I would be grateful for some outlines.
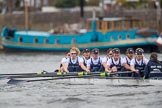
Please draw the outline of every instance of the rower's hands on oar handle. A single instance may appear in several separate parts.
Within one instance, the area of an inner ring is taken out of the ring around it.
[[[117,72],[117,67],[115,66],[113,66],[111,70],[113,71],[111,72]]]
[[[140,70],[136,69],[134,70],[133,71],[133,72],[138,73],[140,72],[138,71]]]
[[[89,69],[85,69],[86,72],[90,73],[90,70]]]

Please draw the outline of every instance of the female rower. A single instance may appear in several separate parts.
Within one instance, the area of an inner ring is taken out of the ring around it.
[[[157,73],[160,72],[161,74],[162,70],[162,65],[158,59],[158,56],[156,52],[152,52],[150,56],[150,59],[148,63],[145,68],[144,73],[144,78],[148,79],[150,77],[155,77],[154,74],[156,73],[151,74],[150,72],[152,71],[156,71]]]
[[[131,70],[130,64],[132,59],[133,59],[134,55],[134,51],[133,48],[128,48],[126,51],[126,56],[124,58],[129,67],[127,69],[123,67],[122,71],[123,70],[124,71]]]
[[[81,66],[82,71],[90,72],[89,68],[88,70],[87,67],[87,62],[90,58],[90,50],[87,48],[86,47],[83,51],[83,57],[81,57],[79,62],[80,64],[80,68]]]
[[[122,66],[123,67],[127,69],[129,69],[129,67],[126,63],[126,62],[120,55],[120,50],[118,48],[114,48],[112,52],[113,52],[113,57],[112,55],[111,59],[108,60],[106,66],[105,71],[111,72],[120,71],[122,70]]]
[[[99,57],[99,49],[96,48],[92,50],[92,56],[87,62],[87,69],[91,71],[89,72],[93,72],[100,71],[101,67],[101,57]]]
[[[143,73],[144,69],[148,62],[148,59],[145,58],[143,54],[144,52],[145,51],[141,48],[137,48],[135,52],[135,58],[132,59],[130,64],[131,70],[131,71],[135,72],[133,74],[134,77],[143,77]]]
[[[110,48],[107,50],[107,54],[104,58],[103,56],[102,63],[102,71],[104,71],[105,70],[107,61],[112,57],[112,50],[114,49]]]
[[[62,58],[60,65],[60,67],[59,72],[63,72],[64,71],[63,66],[64,68],[65,63],[67,63],[69,58],[70,58],[70,51],[68,51],[70,50],[66,51],[65,55],[66,53],[66,56]],[[55,72],[57,72],[56,69]]]
[[[78,48],[74,47],[73,46],[70,50],[70,57],[67,62],[68,63],[65,63],[64,67],[63,67],[65,72],[79,72],[81,69],[79,63],[80,58],[78,57],[80,53],[80,50]]]

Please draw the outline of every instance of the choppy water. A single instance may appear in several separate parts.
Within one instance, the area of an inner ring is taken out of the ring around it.
[[[92,79],[91,81],[87,81],[87,83],[74,83],[76,79],[70,80],[44,81],[38,82],[24,83],[17,85],[12,85],[6,84],[7,80],[7,79],[0,80],[0,108],[30,108],[28,107],[37,108],[93,108],[131,108],[162,108],[162,85],[154,83],[152,84],[148,84],[144,85],[139,82],[137,85],[115,85],[108,83],[104,80],[100,79],[101,80],[96,81]],[[64,55],[62,54],[46,53],[42,54],[36,53],[22,53],[12,54],[0,53],[0,73],[15,73],[36,72],[44,70],[51,71],[59,67],[59,62]],[[150,57],[147,53],[145,57]],[[160,54],[160,59],[162,59],[162,54]],[[78,79],[76,82],[80,80]]]

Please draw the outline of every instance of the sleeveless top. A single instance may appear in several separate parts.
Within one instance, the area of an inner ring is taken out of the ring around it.
[[[145,66],[143,58],[142,57],[142,61],[141,64],[138,63],[135,57],[135,69],[142,70],[144,70]]]
[[[80,71],[80,67],[78,57],[77,58],[77,59],[75,63],[72,62],[71,58],[69,59],[70,61],[68,65],[68,68],[69,72],[79,72]]]
[[[121,56],[119,59],[119,63],[117,64],[116,65],[111,57],[112,65],[111,63],[110,68],[115,67],[113,66],[117,67],[118,72],[119,71],[122,69],[121,60]]]

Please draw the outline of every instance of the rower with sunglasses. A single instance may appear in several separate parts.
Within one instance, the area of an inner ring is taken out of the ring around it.
[[[99,55],[99,49],[96,48],[92,50],[92,54],[91,58],[87,61],[87,69],[91,71],[89,72],[92,72],[101,71],[101,67],[102,63],[101,65],[102,61],[100,60],[102,60],[100,56]]]
[[[112,72],[121,71],[123,67],[127,69],[129,69],[129,67],[126,62],[120,55],[120,49],[116,48],[114,48],[112,52],[113,52],[113,56],[108,60],[106,66],[105,71],[110,72]]]
[[[107,55],[106,56],[102,58],[102,71],[105,71],[107,61],[112,57],[112,50],[114,49],[110,48],[107,50]]]
[[[137,48],[135,52],[135,58],[132,59],[130,64],[131,70],[132,71],[134,72],[132,76],[135,77],[143,77],[144,75],[143,76],[143,71],[148,62],[148,59],[145,58],[143,54],[144,52],[145,51],[141,48]]]
[[[67,72],[77,72],[81,71],[80,64],[79,66],[80,57],[79,59],[80,50],[78,48],[74,47],[73,46],[70,50],[70,57],[66,63],[65,63],[64,67],[64,71]]]
[[[90,50],[87,48],[86,47],[83,51],[83,55],[80,59],[79,64],[80,62],[80,66],[82,70],[83,71],[90,72],[89,68],[88,70],[87,67],[87,62],[90,58]]]
[[[122,71],[126,71],[131,70],[130,64],[132,59],[133,59],[134,55],[134,49],[132,48],[128,48],[126,51],[126,55],[123,59],[125,60],[129,67],[127,69],[123,67]]]

